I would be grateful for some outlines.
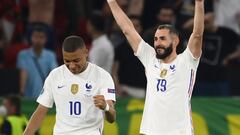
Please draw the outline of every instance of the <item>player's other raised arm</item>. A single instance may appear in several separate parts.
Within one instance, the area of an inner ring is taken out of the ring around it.
[[[140,35],[137,32],[134,27],[133,23],[131,21],[119,6],[116,0],[107,0],[113,15],[117,23],[122,31],[126,37],[134,52],[136,52],[138,48],[138,46],[142,39]]]
[[[194,18],[193,31],[190,37],[188,44],[188,46],[190,50],[195,58],[199,58],[201,54],[202,48],[202,43],[204,27],[204,0],[195,0],[195,11]]]

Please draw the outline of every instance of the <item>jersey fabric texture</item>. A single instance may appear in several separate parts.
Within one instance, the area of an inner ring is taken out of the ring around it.
[[[192,135],[193,133],[191,115],[191,108],[190,101],[193,87],[195,79],[195,74],[199,63],[199,59],[194,58],[188,47],[182,54],[178,55],[175,60],[170,63],[164,63],[160,62],[160,60],[156,58],[156,53],[154,49],[148,44],[142,40],[135,55],[139,58],[143,65],[144,65],[147,79],[147,90],[144,109],[143,116],[141,124],[140,133],[148,135]]]
[[[96,107],[93,102],[93,95],[104,95],[105,100],[111,100],[115,101],[115,90],[113,81],[109,73],[101,68],[94,64],[88,63],[86,70],[81,73],[77,75],[72,74],[65,65],[63,65],[55,69],[50,73],[45,82],[41,95],[38,97],[37,102],[46,107],[51,108],[55,102],[56,110],[56,122],[54,128],[54,135],[101,135],[102,133],[104,118],[104,111]]]

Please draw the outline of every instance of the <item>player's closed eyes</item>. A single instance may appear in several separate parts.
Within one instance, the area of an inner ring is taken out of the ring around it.
[[[80,59],[76,59],[71,61],[69,60],[65,60],[64,59],[65,63],[75,62],[73,63],[77,63],[81,60]]]
[[[160,37],[159,38],[159,39],[163,41],[166,40],[166,37],[162,36]],[[157,41],[158,40],[158,37],[154,37],[154,41]]]

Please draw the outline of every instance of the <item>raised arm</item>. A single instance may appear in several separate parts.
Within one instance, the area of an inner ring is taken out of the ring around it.
[[[194,22],[193,31],[190,37],[188,44],[188,46],[190,50],[195,58],[199,58],[201,54],[202,48],[202,43],[204,27],[204,0],[195,0],[195,7]]]
[[[133,23],[131,21],[119,6],[116,0],[107,0],[113,15],[117,23],[122,31],[126,37],[134,52],[136,52],[138,48],[138,46],[142,39],[140,35],[137,32],[134,27]]]

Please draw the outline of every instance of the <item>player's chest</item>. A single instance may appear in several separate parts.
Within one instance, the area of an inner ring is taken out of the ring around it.
[[[164,79],[168,79],[168,80],[172,78],[176,77],[176,76],[178,73],[178,67],[179,67],[177,63],[169,64],[160,64],[157,62],[156,62],[152,64],[147,71],[147,74],[153,78]]]
[[[177,83],[177,82],[181,82],[181,72],[180,72],[178,63],[166,64],[160,65],[162,64],[154,63],[147,71],[147,75],[148,83],[150,84],[151,90],[153,90],[155,92],[159,92],[163,93],[170,92],[171,89],[172,91],[172,88],[176,87]]]
[[[92,97],[92,96],[97,94],[100,93],[98,88],[99,88],[98,84],[97,83],[86,80],[80,79],[73,79],[71,80],[65,80],[57,81],[55,86],[53,90],[53,94],[56,94],[53,96],[70,97],[77,97],[82,98],[86,97],[87,98]]]

